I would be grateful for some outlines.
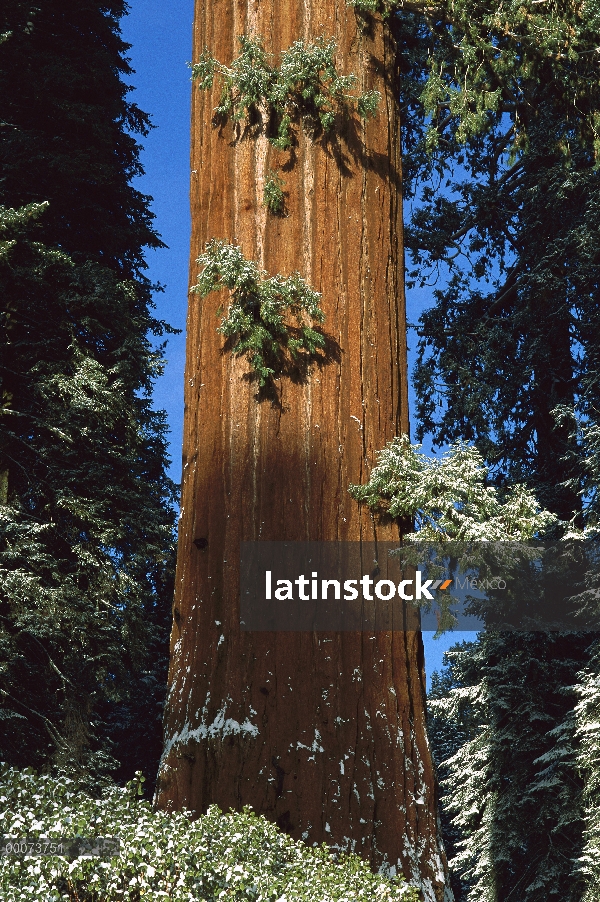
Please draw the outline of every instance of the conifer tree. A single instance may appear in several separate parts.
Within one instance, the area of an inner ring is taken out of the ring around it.
[[[152,411],[150,393],[163,356],[151,344],[166,328],[152,317],[151,287],[144,273],[143,249],[161,243],[152,229],[148,200],[129,184],[140,169],[135,133],[146,133],[148,118],[129,102],[123,76],[130,74],[117,24],[125,4],[68,3],[55,0],[38,7],[12,0],[0,12],[0,119],[0,283],[3,289],[0,322],[0,647],[0,755],[11,764],[72,767],[80,773],[130,775],[139,768],[154,778],[158,748],[173,537],[173,487],[166,475],[166,427],[163,414]]]
[[[577,769],[574,707],[577,672],[592,640],[587,633],[504,633],[488,628],[477,641],[453,649],[447,672],[434,680],[429,705],[429,728],[442,783],[442,820],[450,848],[453,886],[459,898],[495,902],[517,891],[524,899],[579,898],[582,888],[581,872],[575,864],[582,849],[581,781]],[[508,494],[491,485],[480,454],[474,447],[459,442],[439,459],[428,459],[405,439],[392,442],[380,453],[367,485],[351,489],[371,507],[414,518],[417,530],[405,538],[419,547],[431,543],[441,557],[463,557],[467,545],[472,567],[485,545],[502,543],[504,560],[514,554],[514,543],[556,531],[557,517],[540,509],[530,489],[514,484]],[[449,621],[441,598],[441,628]]]
[[[435,682],[429,703],[431,738],[442,784],[442,817],[449,846],[453,885],[458,899],[473,901],[511,899],[511,893],[525,900],[581,900],[585,885],[579,861],[584,853],[583,837],[585,810],[582,804],[583,779],[577,763],[585,749],[576,738],[575,710],[578,675],[590,647],[590,635],[521,633],[485,633],[475,643],[453,649],[442,677]]]
[[[590,262],[569,257],[569,249],[588,229],[582,220],[569,234],[571,205],[563,202],[571,186],[596,180],[591,171],[586,178],[568,177],[559,165],[527,183],[531,202],[523,213],[524,230],[530,237],[527,262],[518,258],[524,272],[521,301],[509,286],[503,299],[510,307],[499,315],[475,286],[470,297],[458,277],[424,321],[423,344],[444,345],[442,365],[449,376],[448,408],[436,413],[447,435],[475,438],[496,468],[496,480],[507,486],[517,475],[535,486],[539,498],[564,517],[574,516],[582,523],[581,498],[585,454],[573,428],[573,407],[593,413],[593,393],[584,388],[593,382],[595,300],[580,289]],[[482,702],[483,732],[443,764],[449,772],[442,794],[443,819],[452,818],[451,831],[459,852],[451,851],[453,874],[461,873],[464,899],[507,899],[516,891],[524,900],[581,899],[584,886],[577,862],[584,853],[582,830],[588,818],[583,793],[587,763],[580,772],[577,760],[589,760],[585,727],[576,739],[574,709],[580,670],[593,671],[590,635],[549,636],[484,635],[468,666],[474,681],[471,690]],[[450,724],[455,723],[455,704],[462,695],[460,682],[449,689],[432,730],[446,717]],[[428,363],[421,368],[423,399],[433,415],[431,388],[435,380]],[[584,354],[576,360],[571,337],[574,325],[585,337]],[[558,226],[552,239],[534,224],[538,221]],[[547,263],[562,260],[557,279]],[[547,301],[563,296],[554,314]],[[485,767],[477,769],[485,746]],[[553,416],[565,404],[559,422]]]
[[[452,884],[457,898],[490,902],[511,898],[517,891],[523,900],[580,899],[587,881],[590,894],[597,871],[597,797],[593,769],[596,756],[597,661],[592,658],[584,676],[577,673],[598,647],[589,633],[504,633],[488,628],[477,640],[453,649],[445,673],[434,677],[429,703],[429,728],[442,785],[442,821],[450,855]],[[438,459],[428,459],[406,441],[396,440],[382,450],[367,485],[351,489],[371,506],[414,518],[418,531],[406,537],[421,546],[424,541],[455,556],[457,543],[509,543],[541,536],[558,527],[556,516],[540,510],[530,489],[514,484],[508,494],[489,484],[481,456],[473,446],[459,443]],[[593,439],[590,435],[590,468],[594,469]],[[442,606],[442,627],[447,620]],[[577,695],[582,699],[574,712]],[[593,604],[594,590],[587,592]]]
[[[568,83],[554,68],[549,53],[541,69],[500,95],[497,111],[489,111],[484,132],[466,142],[451,107],[441,107],[434,121],[439,150],[459,164],[442,192],[426,187],[406,239],[421,270],[431,263],[425,280],[442,267],[450,274],[446,285],[437,283],[434,307],[423,316],[420,327],[422,357],[416,370],[421,434],[429,431],[438,443],[473,439],[491,467],[497,485],[507,487],[516,480],[526,481],[546,508],[579,525],[592,522],[596,482],[588,470],[590,446],[574,422],[578,416],[593,431],[596,422],[598,271],[593,243],[596,230],[598,183],[593,135],[586,143],[583,105],[574,116],[562,87]],[[588,815],[581,795],[592,754],[582,722],[576,738],[574,709],[580,670],[586,669],[586,687],[593,686],[592,636],[484,635],[478,645],[451,657],[452,687],[437,685],[433,730],[457,731],[461,700],[471,697],[481,724],[479,732],[447,754],[433,732],[433,743],[446,778],[442,799],[443,817],[450,824],[454,867],[461,875],[465,899],[580,899],[583,885],[577,861],[582,854],[582,831]],[[554,60],[571,59],[575,78],[579,66],[595,66],[593,51],[570,54],[567,44]],[[540,24],[540,45],[567,9],[555,8]],[[509,29],[506,42],[524,34],[536,11],[523,5],[522,31]],[[582,33],[594,23],[595,9],[589,6],[580,19]],[[435,171],[437,161],[423,158],[426,170]],[[519,152],[513,142],[526,134]],[[428,139],[421,124],[422,145]]]

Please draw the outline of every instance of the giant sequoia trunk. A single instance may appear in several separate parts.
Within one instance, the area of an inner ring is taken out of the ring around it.
[[[279,402],[257,399],[246,361],[224,352],[216,313],[228,297],[215,292],[202,301],[193,296],[189,308],[184,432],[182,508],[164,753],[159,774],[157,802],[165,810],[186,807],[200,813],[213,802],[225,809],[250,805],[299,839],[354,851],[421,884],[426,900],[444,898],[444,861],[438,836],[432,765],[426,737],[422,641],[419,632],[341,633],[241,633],[239,623],[239,562],[241,540],[388,540],[398,538],[397,525],[376,523],[348,495],[347,485],[365,480],[377,449],[408,427],[402,233],[400,137],[395,85],[395,49],[382,23],[361,31],[345,0],[197,0],[195,24],[195,60],[204,47],[227,65],[237,53],[237,35],[262,34],[267,51],[277,54],[298,39],[336,38],[338,72],[357,72],[362,90],[374,88],[383,94],[379,114],[365,126],[359,119],[341,122],[335,140],[327,144],[299,130],[293,154],[272,148],[260,125],[237,136],[231,124],[218,129],[211,120],[219,93],[194,91],[192,129],[192,280],[197,273],[196,259],[211,237],[233,242],[270,274],[299,272],[322,296],[326,333],[339,354],[313,370],[305,381],[278,380]],[[261,203],[267,170],[283,166],[287,192],[287,216],[273,216]]]

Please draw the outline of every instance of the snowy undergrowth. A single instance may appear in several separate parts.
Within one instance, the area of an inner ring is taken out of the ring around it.
[[[109,785],[100,799],[91,797],[70,780],[0,766],[0,835],[14,837],[120,837],[120,855],[107,861],[83,856],[72,860],[62,857],[0,857],[0,898],[5,902],[109,902],[120,900],[131,902],[218,900],[251,900],[257,902],[356,902],[366,899],[375,902],[417,902],[417,892],[399,878],[385,879],[372,873],[365,861],[356,856],[335,857],[324,847],[310,848],[281,832],[276,826],[251,812],[222,814],[216,806],[194,822],[187,813],[168,814],[154,811],[140,796],[142,784],[136,780],[124,788]]]

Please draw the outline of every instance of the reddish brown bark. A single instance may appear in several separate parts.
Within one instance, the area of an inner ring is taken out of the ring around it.
[[[235,137],[231,124],[220,130],[210,122],[219,94],[194,91],[192,127],[192,281],[197,273],[196,259],[211,237],[235,242],[269,274],[298,272],[322,294],[326,335],[340,347],[339,359],[313,369],[305,383],[279,380],[280,404],[256,400],[256,387],[244,379],[248,363],[223,352],[216,312],[227,296],[215,292],[202,301],[193,295],[189,306],[181,522],[164,753],[156,798],[163,809],[187,807],[201,813],[213,802],[225,809],[250,805],[298,838],[358,851],[378,867],[395,868],[421,884],[427,901],[444,897],[444,864],[437,831],[432,765],[426,738],[422,642],[418,632],[365,634],[241,633],[239,626],[239,552],[241,540],[387,540],[397,538],[397,526],[378,524],[349,497],[347,486],[365,480],[376,450],[408,427],[401,203],[400,133],[394,85],[395,50],[380,22],[370,33],[357,29],[354,11],[342,0],[209,0],[196,3],[195,60],[204,47],[226,64],[236,55],[238,34],[261,33],[267,50],[276,53],[300,38],[335,37],[339,72],[357,72],[361,90],[376,88],[384,95],[378,116],[365,126],[357,119],[344,125],[336,142],[328,147],[300,131],[293,157],[270,146],[262,132]],[[272,216],[261,203],[266,170],[286,164],[287,217]]]

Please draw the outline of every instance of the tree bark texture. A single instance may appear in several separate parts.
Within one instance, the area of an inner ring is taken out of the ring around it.
[[[331,141],[316,140],[299,127],[292,153],[272,148],[260,123],[246,130],[211,123],[220,92],[193,91],[192,140],[192,285],[197,277],[196,259],[212,237],[231,241],[270,274],[299,272],[322,296],[327,338],[339,351],[302,381],[277,380],[278,402],[256,399],[256,384],[246,380],[248,362],[224,352],[217,311],[229,301],[224,291],[189,300],[182,503],[165,737],[156,801],[167,811],[186,807],[200,814],[213,802],[225,810],[249,805],[298,839],[360,853],[379,869],[401,873],[422,887],[426,902],[445,899],[445,861],[438,834],[433,769],[426,736],[423,649],[419,632],[341,633],[241,633],[239,625],[239,558],[241,541],[395,540],[398,525],[378,522],[351,499],[346,487],[366,479],[376,451],[408,427],[405,312],[403,282],[400,131],[395,84],[395,49],[388,31],[377,20],[369,31],[358,29],[354,11],[342,0],[197,0],[194,31],[194,61],[205,46],[227,66],[237,54],[239,34],[262,34],[266,50],[276,55],[299,39],[336,38],[338,72],[356,72],[360,90],[377,89],[383,95],[377,117],[365,124],[354,115],[341,120]],[[263,206],[263,188],[270,169],[278,169],[285,180],[286,216],[274,216]]]

